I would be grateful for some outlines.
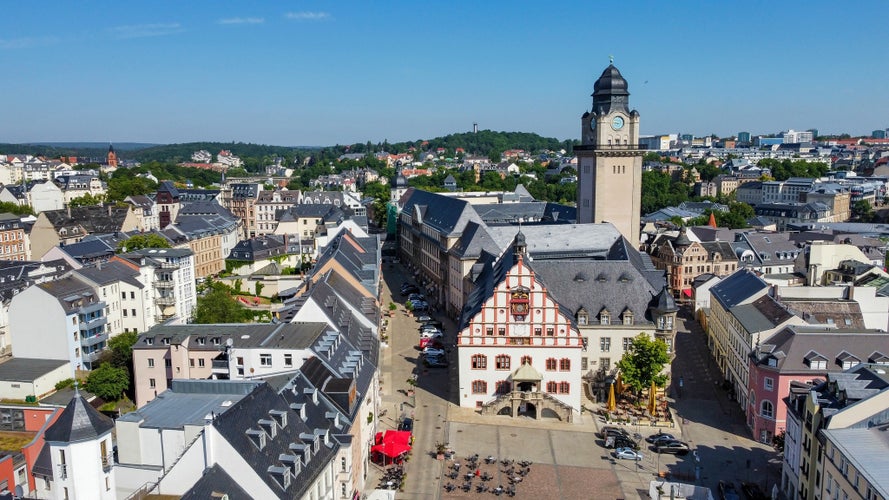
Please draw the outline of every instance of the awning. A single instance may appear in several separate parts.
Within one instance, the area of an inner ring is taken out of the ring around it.
[[[542,380],[542,375],[528,363],[525,363],[512,374],[512,380],[516,382],[538,382]]]
[[[380,453],[389,458],[394,458],[404,454],[411,450],[410,442],[411,432],[407,431],[401,431],[387,430],[380,439],[380,433],[377,433],[375,440],[376,444],[371,447],[371,452]]]
[[[692,295],[692,290],[690,289],[684,289],[682,292],[685,296],[690,298]]]

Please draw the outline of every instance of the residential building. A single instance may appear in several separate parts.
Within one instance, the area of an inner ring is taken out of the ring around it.
[[[133,208],[134,213],[138,222],[136,227],[140,231],[152,231],[160,229],[159,215],[154,200],[144,195],[131,195],[124,199],[124,203],[130,204]]]
[[[178,322],[187,322],[191,320],[196,306],[196,299],[194,255],[189,249],[169,248],[171,249],[142,249],[121,254],[117,257],[129,265],[140,270],[140,283],[151,283],[143,291],[143,304],[152,304],[150,314],[154,315],[156,324],[169,321]]]
[[[628,107],[628,84],[613,63],[602,74],[594,85],[592,109],[582,116],[581,144],[573,149],[578,158],[578,193],[577,198],[578,222],[583,223],[611,222],[631,242],[632,247],[638,247],[640,233],[642,158],[644,152],[639,146],[639,113]]]
[[[889,422],[882,425],[864,428],[826,429],[821,432],[825,442],[824,448],[823,473],[824,482],[820,492],[821,498],[846,498],[858,500],[883,499],[889,497],[889,483],[883,463],[889,448],[889,442],[886,438],[886,433],[889,428]]]
[[[769,295],[770,286],[755,274],[747,269],[742,269],[727,277],[711,288],[710,315],[707,321],[708,327],[708,345],[727,383],[731,386],[733,397],[746,412],[748,397],[747,389],[749,368],[749,356],[753,352],[754,346],[766,341],[776,332],[789,324],[803,324],[804,320],[793,315]]]
[[[834,218],[829,206],[821,202],[815,202],[813,203],[764,203],[757,205],[754,209],[755,213],[759,218],[767,220],[776,224],[778,230],[782,231],[786,229],[788,225],[795,224],[799,224],[829,222],[833,222]]]
[[[13,356],[19,357],[69,361],[76,369],[92,369],[92,365],[100,356],[107,343],[109,327],[106,312],[106,302],[102,301],[90,284],[77,277],[71,276],[38,284],[30,287],[14,297],[9,305],[9,328],[11,336]],[[35,318],[40,318],[40,328],[33,328]]]
[[[666,271],[668,283],[672,292],[676,298],[691,298],[695,279],[702,274],[711,274],[721,277],[730,275],[736,271],[739,261],[730,243],[725,241],[693,241],[688,237],[687,230],[684,226],[676,237],[662,235],[655,240],[649,250],[652,256],[652,261],[657,268]]]
[[[716,185],[718,194],[725,196],[728,196],[734,192],[740,185],[738,178],[732,175],[718,175],[712,180]]]
[[[256,236],[257,232],[256,224],[257,220],[254,206],[263,188],[262,184],[256,183],[230,183],[223,186],[222,195],[222,206],[229,210],[234,216],[242,220],[245,239]]]
[[[72,266],[62,260],[51,260],[53,261],[38,262],[0,261],[0,355],[4,356],[11,353],[11,337],[9,333],[9,307],[12,299],[27,288],[35,284],[54,280],[70,271]]]
[[[852,453],[850,447],[837,445],[847,437],[849,444],[861,444],[860,435],[853,433],[843,436],[832,433],[842,430],[878,430],[888,422],[886,409],[889,405],[889,378],[885,375],[889,357],[878,350],[859,363],[842,372],[827,372],[824,381],[808,384],[793,383],[788,397],[783,400],[787,408],[787,425],[781,487],[783,493],[789,498],[812,499],[841,497],[843,488],[837,488],[833,480],[843,481],[842,477],[859,478],[858,491],[851,487],[845,491],[853,498],[886,498],[885,489],[876,496],[868,493],[867,487],[877,485],[872,467],[877,466],[877,477],[884,479],[886,474],[879,472],[884,460],[877,460],[868,466]],[[861,451],[870,451],[869,446],[881,446],[878,441],[861,447]],[[836,463],[840,463],[839,474],[834,473]],[[827,474],[831,475],[831,485],[827,484]],[[831,491],[829,495],[824,495],[826,489]],[[853,475],[848,474],[850,464]],[[848,461],[843,465],[844,454]]]
[[[118,207],[109,205],[105,207],[99,206],[69,207],[64,210],[48,210],[40,213],[30,232],[31,258],[40,260],[51,248],[78,242],[90,234],[100,234],[132,231],[137,228],[138,222],[130,206]]]
[[[225,269],[225,259],[237,243],[241,233],[241,221],[233,216],[230,212],[214,201],[199,201],[185,204],[180,207],[174,223],[163,234],[176,242],[176,246],[181,248],[186,247],[194,253],[195,277],[202,278],[217,274]]]
[[[814,141],[814,137],[813,132],[809,131],[796,131],[791,129],[783,134],[783,144],[807,143],[811,143]]]
[[[889,345],[889,335],[884,331],[865,330],[859,327],[846,328],[838,330],[833,327],[796,325],[786,327],[760,344],[753,352],[750,359],[747,417],[747,424],[756,439],[764,443],[771,443],[774,436],[786,429],[787,407],[780,402],[790,395],[791,382],[809,382],[824,379],[828,373],[841,372],[866,361],[873,353]]]
[[[78,392],[74,397],[54,422],[43,433],[44,444],[32,469],[35,477],[41,478],[50,498],[54,500],[113,500],[117,499],[114,465],[112,433],[114,422],[93,408]]]
[[[20,217],[9,213],[2,213],[0,216],[0,260],[9,261],[23,261],[30,260],[30,247],[27,243],[25,230],[25,226],[22,222]]]
[[[851,218],[851,188],[837,184],[822,183],[804,194],[804,202],[808,204],[819,203],[826,205],[830,210],[830,220],[827,222],[845,222]]]
[[[254,206],[255,217],[254,226],[258,235],[270,234],[274,233],[278,224],[279,214],[286,211],[298,203],[301,195],[299,190],[290,191],[285,189],[280,190],[268,191],[260,191]]]
[[[155,203],[158,210],[159,229],[164,229],[176,220],[180,206],[180,194],[178,189],[169,181],[165,181],[160,183],[156,192]]]
[[[151,291],[151,282],[145,278],[139,268],[122,259],[114,259],[105,263],[98,263],[94,266],[83,267],[73,272],[75,276],[92,286],[96,293],[106,305],[106,313],[109,338],[125,332],[144,332],[153,327],[158,319],[154,312],[155,305]]]
[[[102,182],[97,175],[72,174],[74,175],[63,175],[55,177],[53,181],[62,191],[65,205],[69,204],[74,199],[89,195],[93,197],[99,197],[105,195],[105,188]]]

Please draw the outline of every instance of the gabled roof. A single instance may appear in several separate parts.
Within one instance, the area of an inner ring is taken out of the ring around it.
[[[95,439],[108,433],[113,429],[114,425],[113,421],[93,408],[78,392],[54,423],[44,433],[45,442],[52,442],[73,443]]]
[[[338,445],[335,440],[330,440],[327,445],[323,443],[323,438],[301,420],[300,415],[293,410],[285,399],[278,394],[267,384],[262,384],[238,402],[213,422],[213,426],[250,467],[255,475],[267,485],[280,498],[302,498],[335,455]],[[316,438],[322,441],[317,452],[312,451],[310,460],[302,465],[300,473],[290,481],[290,486],[286,490],[281,487],[270,473],[270,469],[282,466],[281,456],[296,454],[290,446],[310,446]],[[271,436],[266,433],[264,440],[265,444],[262,450],[255,444],[248,431],[261,433],[265,432],[259,424],[260,420],[270,420],[270,415],[275,412],[286,415],[287,423],[283,428],[276,427],[275,435]]]
[[[223,469],[217,463],[211,467],[205,470],[198,481],[181,497],[181,500],[213,500],[225,498],[229,500],[252,500],[254,497],[242,489],[238,481],[236,481]]]
[[[730,309],[768,288],[768,284],[751,271],[744,269],[740,269],[717,284],[710,288],[712,296],[726,309]]]

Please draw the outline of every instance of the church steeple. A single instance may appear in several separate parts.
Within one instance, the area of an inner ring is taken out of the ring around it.
[[[118,167],[118,161],[116,153],[113,147],[113,145],[109,145],[109,150],[107,154],[106,165],[113,167]]]

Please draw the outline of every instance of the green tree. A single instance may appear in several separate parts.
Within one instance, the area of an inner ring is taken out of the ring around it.
[[[854,203],[851,210],[853,215],[858,221],[863,222],[870,222],[874,220],[874,215],[873,208],[867,200],[862,199]]]
[[[9,202],[0,202],[0,213],[11,213],[15,215],[34,215],[33,209],[27,205],[19,205],[15,203]]]
[[[95,196],[90,193],[87,193],[82,196],[73,199],[69,202],[69,206],[73,208],[87,206],[92,206],[97,205],[103,202],[105,196],[99,195]]]
[[[90,392],[105,400],[114,401],[118,400],[129,387],[130,383],[129,371],[125,368],[114,367],[111,363],[104,363],[92,371],[87,378],[84,388]]]
[[[657,386],[662,387],[666,384],[667,376],[661,373],[664,367],[670,360],[666,345],[661,339],[653,339],[643,332],[633,339],[627,351],[617,364],[622,376],[622,381],[632,388],[633,392],[638,395],[644,389],[648,389],[653,380]]]
[[[112,354],[109,362],[116,367],[130,367],[132,360],[133,345],[137,342],[138,337],[138,333],[134,332],[124,332],[108,340],[108,346]]]
[[[246,322],[251,316],[250,312],[233,298],[227,288],[223,285],[216,285],[204,295],[198,297],[195,312],[194,322],[200,324],[223,323],[239,323]]]
[[[120,241],[117,246],[116,250],[117,254],[126,251],[133,251],[145,248],[172,248],[168,240],[159,234],[155,233],[144,233],[135,235],[125,240]]]

